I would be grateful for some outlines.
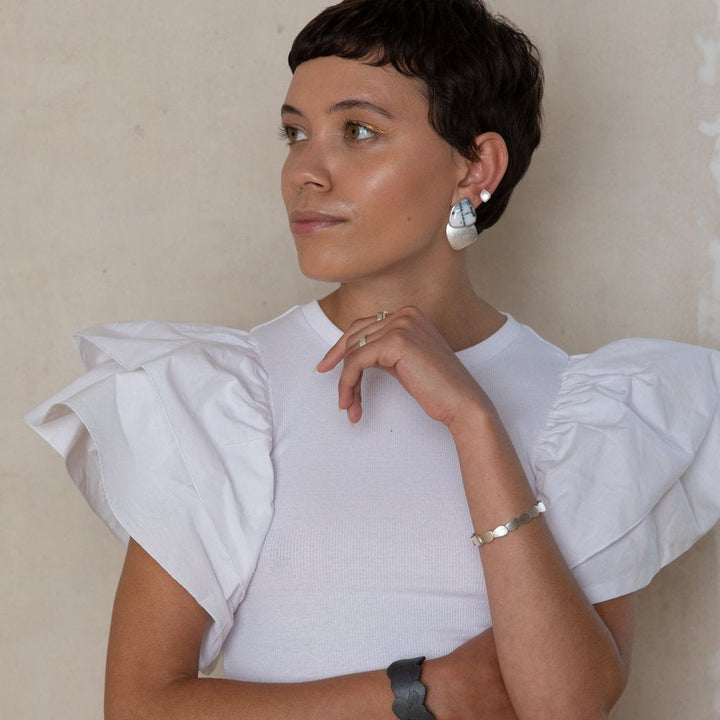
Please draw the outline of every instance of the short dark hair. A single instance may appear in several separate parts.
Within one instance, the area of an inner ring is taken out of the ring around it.
[[[297,36],[290,51],[288,61],[292,72],[302,63],[318,57],[331,56],[360,60],[376,66],[391,65],[402,74],[419,79],[425,84],[429,105],[429,120],[438,134],[468,159],[476,159],[475,137],[493,130],[503,137],[508,148],[509,160],[508,168],[491,201],[478,209],[477,231],[492,226],[503,213],[513,190],[525,173],[541,136],[543,73],[538,50],[525,34],[503,17],[491,13],[481,0],[345,0],[320,12]]]

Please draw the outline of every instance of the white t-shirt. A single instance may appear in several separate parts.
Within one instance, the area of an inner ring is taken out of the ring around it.
[[[428,418],[409,394],[388,374],[373,368],[363,374],[363,420],[353,427],[337,409],[338,369],[320,375],[313,368],[341,334],[313,301],[249,332],[201,325],[137,322],[98,327],[76,336],[88,373],[28,415],[28,422],[65,456],[70,473],[93,507],[123,542],[131,535],[196,598],[213,619],[202,647],[201,666],[210,665],[223,647],[227,677],[263,681],[297,681],[384,667],[399,657],[443,655],[491,625],[479,554],[469,540],[471,525],[452,438],[444,426]],[[509,316],[498,333],[457,354],[496,405],[532,486],[548,508],[545,516],[560,548],[589,600],[595,603],[637,590],[710,528],[720,516],[720,353],[666,341],[623,340],[585,356],[570,357]]]

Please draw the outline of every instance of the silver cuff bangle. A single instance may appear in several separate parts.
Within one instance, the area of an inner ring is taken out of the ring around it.
[[[529,510],[514,518],[505,524],[499,526],[493,530],[484,532],[480,534],[476,533],[471,536],[471,541],[478,547],[490,543],[497,538],[504,537],[521,526],[528,523],[537,518],[546,511],[546,506],[542,501],[538,501]]]

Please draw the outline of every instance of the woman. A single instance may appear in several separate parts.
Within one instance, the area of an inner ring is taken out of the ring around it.
[[[607,716],[627,680],[634,621],[633,593],[716,522],[719,500],[711,485],[720,456],[717,353],[653,340],[616,343],[588,357],[570,358],[476,296],[466,272],[465,246],[500,217],[539,140],[542,72],[528,38],[473,0],[348,0],[318,15],[298,36],[289,57],[294,74],[281,114],[289,149],[281,184],[301,269],[307,276],[339,282],[337,291],[247,333],[208,326],[140,322],[97,328],[79,336],[89,374],[30,414],[30,422],[67,457],[71,474],[112,529],[129,543],[112,620],[107,669],[106,715],[110,718],[391,718],[597,718]],[[227,680],[197,679],[198,667],[211,664],[223,648]]]

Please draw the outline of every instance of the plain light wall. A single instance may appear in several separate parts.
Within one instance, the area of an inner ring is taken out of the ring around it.
[[[199,321],[249,327],[328,289],[300,277],[278,190],[278,174],[285,150],[275,131],[289,75],[285,60],[294,33],[326,3],[319,1],[139,0],[5,0],[0,18],[0,278],[3,389],[0,425],[0,544],[3,568],[0,601],[0,716],[28,720],[44,717],[90,720],[101,716],[104,655],[111,603],[123,553],[64,474],[60,460],[22,424],[22,414],[79,373],[69,334],[97,322],[146,317]],[[541,46],[547,75],[545,139],[505,218],[470,251],[474,279],[480,294],[572,352],[587,351],[622,335],[656,336],[720,347],[720,0],[600,2],[496,0],[494,7],[517,22]],[[638,634],[631,685],[613,716],[616,720],[720,718],[720,531],[716,529],[640,593]]]

